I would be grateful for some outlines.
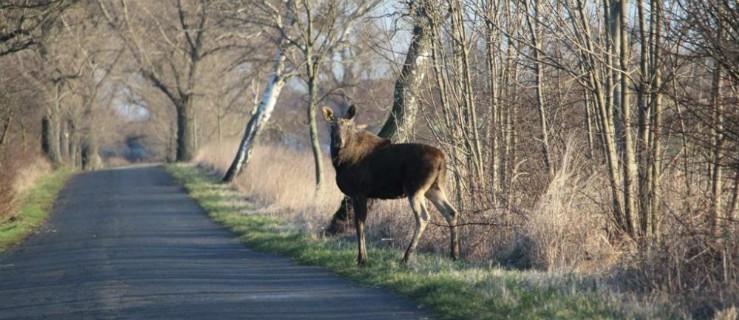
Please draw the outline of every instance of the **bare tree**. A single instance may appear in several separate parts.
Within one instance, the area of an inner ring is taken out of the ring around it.
[[[51,27],[52,28],[55,21],[63,11],[76,2],[75,0],[6,0],[0,3],[0,56],[6,55],[26,49],[38,44]]]
[[[125,0],[116,5],[102,0],[97,0],[98,5],[110,24],[119,31],[119,35],[138,65],[138,72],[171,101],[176,111],[177,122],[177,161],[187,161],[193,158],[196,147],[196,124],[195,101],[198,94],[198,84],[201,79],[200,70],[202,61],[232,47],[228,44],[220,44],[212,33],[215,26],[213,1],[207,0],[188,1],[178,0],[175,6],[159,3]]]

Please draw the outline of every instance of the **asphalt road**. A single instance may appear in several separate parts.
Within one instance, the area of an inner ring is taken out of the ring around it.
[[[74,177],[62,192],[48,223],[22,244],[0,255],[0,319],[354,319],[428,319],[427,312],[410,301],[384,289],[362,287],[316,267],[300,266],[283,257],[251,250],[235,240],[233,235],[211,221],[203,210],[158,166],[144,166],[85,173]]]

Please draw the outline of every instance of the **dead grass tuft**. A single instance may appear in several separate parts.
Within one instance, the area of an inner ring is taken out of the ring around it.
[[[571,139],[566,148],[557,172],[525,221],[516,232],[516,250],[529,265],[535,269],[559,272],[598,272],[606,270],[616,261],[618,250],[609,242],[607,230],[607,220],[600,207],[592,200],[599,197],[599,192],[605,188],[595,174],[584,174],[583,165],[585,160],[575,153],[578,147]]]

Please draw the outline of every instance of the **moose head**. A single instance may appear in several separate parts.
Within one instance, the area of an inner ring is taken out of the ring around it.
[[[344,148],[357,130],[355,126],[354,119],[356,112],[356,107],[352,104],[347,111],[345,117],[341,118],[335,117],[334,112],[328,107],[323,107],[322,111],[323,113],[324,119],[330,123],[331,137],[331,145],[332,153],[340,149]]]

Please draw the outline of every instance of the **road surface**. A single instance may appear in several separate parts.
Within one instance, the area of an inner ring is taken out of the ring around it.
[[[362,287],[316,267],[300,266],[283,257],[250,250],[236,240],[234,236],[211,221],[206,214],[160,166],[141,166],[85,173],[72,178],[61,194],[49,222],[22,244],[0,255],[0,319],[353,319],[427,319],[429,313],[410,301],[384,289]]]

